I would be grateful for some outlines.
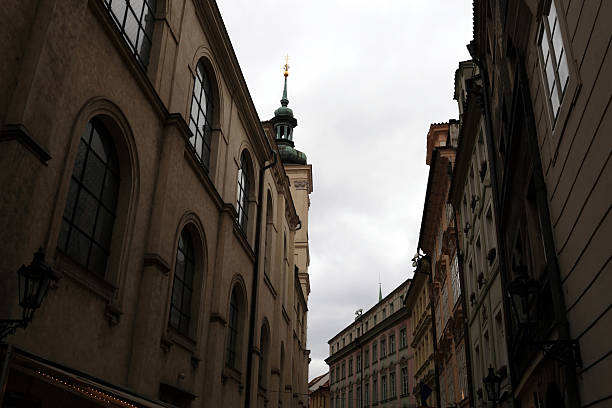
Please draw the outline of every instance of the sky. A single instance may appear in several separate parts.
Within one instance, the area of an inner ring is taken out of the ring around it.
[[[454,74],[459,62],[470,58],[466,46],[472,38],[472,0],[216,0],[260,119],[270,120],[282,96],[284,55],[289,54],[288,99],[298,121],[294,134],[295,147],[304,152],[313,168],[313,190],[309,215],[310,273],[311,293],[309,299],[307,346],[310,350],[309,380],[329,370],[324,360],[329,354],[328,341],[353,321],[357,309],[369,310],[377,301],[380,280],[383,297],[412,275],[411,259],[416,253],[429,167],[425,164],[426,137],[430,124],[458,117],[457,103],[453,100]]]

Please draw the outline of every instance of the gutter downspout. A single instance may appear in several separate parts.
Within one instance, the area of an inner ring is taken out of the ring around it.
[[[261,242],[261,222],[262,216],[264,180],[265,171],[275,165],[277,161],[277,154],[268,143],[273,155],[271,162],[260,169],[259,180],[259,190],[258,194],[259,202],[257,207],[256,228],[254,248],[255,248],[255,258],[253,270],[253,279],[251,297],[251,310],[249,324],[249,332],[247,353],[246,384],[245,407],[250,408],[250,397],[252,376],[251,374],[253,362],[253,350],[255,322],[257,316],[256,312],[258,287],[259,265],[259,258]]]

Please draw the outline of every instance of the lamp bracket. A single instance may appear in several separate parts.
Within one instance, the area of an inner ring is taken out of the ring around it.
[[[574,365],[577,367],[582,367],[582,363],[580,353],[578,340],[555,340],[551,341],[546,341],[536,342],[537,345],[541,346],[545,356],[546,355],[566,365]]]
[[[9,335],[14,334],[17,328],[25,328],[30,321],[26,319],[0,319],[0,341]]]

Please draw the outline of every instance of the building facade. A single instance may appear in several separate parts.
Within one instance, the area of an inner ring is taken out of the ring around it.
[[[499,265],[496,219],[491,186],[491,166],[488,155],[484,108],[481,92],[483,87],[478,68],[473,61],[462,61],[455,75],[455,98],[458,103],[461,120],[457,154],[449,200],[456,213],[458,222],[457,231],[461,248],[457,264],[467,297],[466,308],[467,333],[471,371],[471,379],[474,385],[472,392],[475,407],[485,407],[489,403],[484,387],[483,380],[488,374],[490,367],[501,379],[500,389],[504,395],[499,406],[512,406],[512,393],[508,365],[508,345],[505,326],[508,314],[503,294]]]
[[[13,244],[0,246],[0,317],[9,319],[19,316],[17,270],[41,247],[56,279],[27,329],[8,334],[2,347],[1,401],[7,406],[53,406],[60,400],[67,405],[116,404],[122,406],[307,406],[308,352],[306,342],[308,283],[308,208],[313,176],[304,154],[293,149],[293,128],[297,125],[285,94],[270,124],[260,123],[215,1],[98,0],[86,2],[54,1],[44,3],[10,2],[0,12],[0,48],[6,62],[0,69],[0,187],[0,240]]]
[[[553,0],[523,0],[496,2],[475,0],[474,5],[474,39],[468,48],[481,73],[488,155],[490,163],[494,216],[497,225],[498,251],[502,285],[502,298],[515,306],[506,327],[509,345],[509,367],[513,398],[522,406],[549,407],[602,407],[610,405],[612,392],[604,379],[612,364],[610,332],[612,327],[609,262],[612,251],[605,238],[610,232],[610,154],[612,143],[605,129],[612,115],[608,105],[612,94],[609,47],[612,36],[609,27],[612,16],[612,5],[608,2]],[[524,303],[513,300],[522,289]]]
[[[308,390],[309,394],[309,408],[330,408],[329,380],[330,376],[328,372],[324,374],[315,378],[309,382]]]
[[[420,268],[417,273],[427,272],[431,281],[431,302],[429,306],[433,308],[432,324],[434,373],[436,396],[439,396],[439,406],[470,406],[468,387],[464,329],[464,308],[457,255],[457,246],[454,213],[447,201],[454,165],[459,129],[459,122],[452,120],[447,123],[432,124],[427,135],[427,150],[426,163],[430,166],[430,170],[419,239],[419,249],[427,255],[428,262],[423,265],[430,269]]]
[[[423,261],[418,264],[409,289],[404,301],[404,305],[408,311],[410,318],[409,330],[411,334],[411,346],[414,351],[414,382],[411,390],[417,406],[436,406],[439,400],[437,396],[437,379],[434,362],[434,337],[432,321],[432,310],[431,301],[432,285],[429,276],[429,258],[425,257]]]
[[[366,312],[357,311],[355,321],[337,334],[328,342],[330,354],[326,361],[330,368],[330,407],[341,408],[356,408],[377,406],[388,407],[415,407],[415,401],[411,393],[414,374],[414,352],[411,346],[411,340],[409,311],[404,305],[404,299],[412,281],[408,279]]]

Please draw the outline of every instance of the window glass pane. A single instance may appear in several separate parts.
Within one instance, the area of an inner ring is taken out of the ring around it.
[[[142,60],[147,61],[149,60],[150,56],[151,45],[151,41],[147,36],[143,35],[143,33],[141,30],[138,40],[137,48],[138,54]]]
[[[546,77],[549,91],[552,93],[552,88],[554,87],[555,81],[553,64],[551,60],[549,59],[548,63],[545,68],[546,70]]]
[[[134,48],[136,47],[136,43],[139,27],[137,18],[134,14],[131,9],[129,9],[126,16],[125,27],[124,27],[126,38],[129,42],[129,44]]]
[[[563,42],[560,28],[557,25],[556,29],[552,35],[552,41],[553,45],[554,53],[557,59],[556,63],[558,64],[561,56],[561,54],[563,51]]]
[[[98,204],[95,198],[85,190],[81,189],[76,208],[73,220],[74,225],[80,228],[86,235],[92,236],[95,224],[95,220]]]
[[[101,276],[104,276],[106,268],[107,260],[107,255],[105,251],[100,247],[94,243],[91,248],[91,252],[89,260],[88,269],[93,272]]]
[[[552,33],[553,28],[555,24],[554,24],[557,19],[557,16],[555,4],[554,0],[552,0],[548,17],[548,20],[551,31]]]
[[[104,145],[100,136],[98,132],[94,129],[90,143],[90,146],[103,162],[108,162],[108,157],[107,152],[108,148]]]
[[[88,238],[83,234],[76,229],[72,228],[67,248],[68,255],[81,265],[86,266],[89,252],[90,242]]]
[[[185,260],[183,252],[179,250],[177,253],[175,272],[176,276],[182,280],[184,279]]]
[[[180,281],[175,278],[173,287],[172,300],[171,302],[174,307],[180,310],[180,308],[182,304],[182,284]]]
[[[71,219],[73,215],[74,207],[77,200],[77,196],[79,188],[78,189],[78,184],[72,181],[70,185],[66,205],[64,212],[64,217]]]
[[[119,25],[123,25],[126,9],[127,9],[125,0],[112,0],[110,5],[112,13],[112,14],[116,20]]]
[[[116,205],[118,192],[118,182],[114,175],[109,172],[107,172],[104,182],[103,192],[102,197],[102,201],[105,206],[110,209],[114,209]]]
[[[559,108],[560,104],[559,97],[557,91],[557,89],[553,87],[553,89],[551,92],[551,96],[550,98],[554,116],[556,118]]]
[[[58,246],[61,250],[66,251],[66,247],[68,238],[68,236],[70,229],[70,225],[66,220],[62,220],[60,233],[58,242]]]
[[[86,188],[92,192],[95,196],[100,196],[103,184],[105,171],[105,166],[103,162],[94,154],[89,154],[87,160],[83,177],[83,183]]]
[[[96,242],[106,248],[110,247],[112,232],[113,227],[114,217],[109,211],[102,207],[98,211],[98,218],[96,224],[95,238]]]
[[[189,287],[185,286],[184,289],[183,293],[182,306],[182,311],[185,315],[190,316],[191,302],[191,291]]]
[[[560,81],[561,86],[560,90],[562,95],[564,94],[567,83],[569,78],[569,74],[568,65],[565,52],[563,52],[561,56],[561,57],[558,69],[558,73]]]
[[[87,152],[87,145],[82,140],[79,144],[79,148],[75,162],[75,166],[73,172],[73,176],[79,180],[81,179]]]
[[[171,306],[170,319],[170,325],[177,328],[179,327],[180,319],[180,314],[178,310],[176,308],[172,307]]]

